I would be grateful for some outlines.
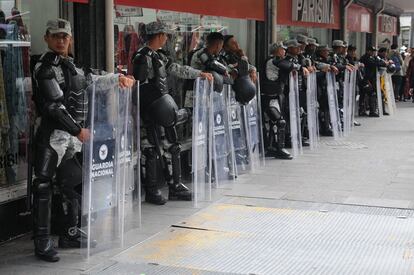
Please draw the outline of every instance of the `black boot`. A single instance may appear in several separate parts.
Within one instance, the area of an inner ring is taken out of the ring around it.
[[[323,136],[329,136],[329,137],[333,136],[333,133],[330,126],[330,115],[328,111],[321,111],[319,115],[320,125],[320,135]]]
[[[371,96],[370,99],[369,104],[370,110],[369,117],[379,117],[380,115],[378,113],[378,106],[377,108],[378,102],[376,96]]]
[[[281,149],[277,149],[274,154],[274,158],[279,159],[289,160],[293,159],[293,156],[284,148],[279,148]]]
[[[49,262],[56,262],[60,260],[59,255],[58,257],[58,252],[55,250],[53,240],[49,237],[45,236],[43,237],[36,237],[34,238],[35,250],[35,255],[40,259]]]
[[[158,205],[162,205],[166,204],[167,200],[162,194],[161,190],[159,189],[146,189],[145,196],[145,201],[152,204]]]
[[[182,183],[181,178],[181,147],[179,144],[175,144],[170,147],[169,151],[171,154],[172,176],[173,180],[173,184],[169,184],[169,193],[168,200],[175,200],[192,201],[192,194],[190,190]]]
[[[192,194],[190,190],[184,184],[180,183],[176,184],[173,184],[169,185],[169,195],[168,199],[171,200],[190,201],[192,200]]]
[[[321,136],[332,137],[333,135],[333,133],[331,129],[326,127],[324,127],[320,129],[320,134]]]
[[[280,159],[284,159],[288,160],[293,159],[292,155],[285,149],[286,127],[286,122],[283,118],[277,122],[277,129],[273,130],[277,132],[276,137],[277,142],[276,143],[276,150],[274,153],[274,158]]]
[[[54,247],[53,241],[50,237],[51,224],[51,201],[52,195],[51,184],[48,180],[43,181],[36,179],[33,184],[34,190],[33,195],[33,210],[34,232],[34,238],[35,254],[39,259],[50,262],[56,262],[60,259],[57,252]]]
[[[149,148],[144,150],[144,153],[146,157],[145,166],[145,201],[152,204],[159,205],[163,205],[167,202],[166,198],[162,194],[160,189],[161,183],[164,179],[164,175],[162,167],[162,162],[161,158],[154,148]]]
[[[81,198],[77,192],[73,189],[68,186],[61,186],[62,198],[62,203],[61,201],[62,209],[62,228],[59,232],[59,240],[58,244],[59,248],[83,248],[87,247],[89,242],[90,247],[94,248],[97,244],[97,240],[90,240],[85,232],[81,230],[78,226],[80,226]]]

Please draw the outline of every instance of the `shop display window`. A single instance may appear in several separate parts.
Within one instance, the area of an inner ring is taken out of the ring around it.
[[[115,49],[114,56],[115,66],[118,72],[122,72],[132,74],[132,59],[137,50],[144,46],[144,40],[140,32],[143,25],[154,21],[159,21],[165,23],[171,31],[166,45],[163,50],[167,56],[177,63],[188,66],[190,62],[189,58],[194,50],[201,48],[204,44],[205,38],[210,32],[220,32],[224,34],[233,34],[238,39],[240,46],[244,49],[248,49],[248,25],[247,20],[210,16],[187,13],[159,10],[127,6],[115,5],[114,10],[114,36]],[[177,79],[170,76],[168,80],[170,91],[179,106],[183,106],[183,100],[186,82],[185,80]]]
[[[32,93],[30,73],[30,37],[27,27],[27,22],[30,16],[30,12],[16,7],[14,1],[0,1],[0,112],[0,188],[10,187],[25,181],[27,177],[27,159],[29,135],[29,121],[31,106],[30,107]]]

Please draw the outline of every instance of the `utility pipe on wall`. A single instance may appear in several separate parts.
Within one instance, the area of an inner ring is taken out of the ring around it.
[[[106,58],[106,71],[109,72],[114,72],[115,68],[114,67],[114,53],[115,49],[114,42],[114,22],[113,18],[114,0],[105,0],[105,40],[106,50],[105,54]]]

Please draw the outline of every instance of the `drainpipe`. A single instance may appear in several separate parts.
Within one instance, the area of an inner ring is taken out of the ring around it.
[[[349,1],[344,0],[342,1],[341,2],[341,11],[340,9],[341,15],[341,39],[344,41],[348,41],[347,19],[347,11],[350,6],[354,1],[355,0],[347,0]]]
[[[106,48],[105,53],[106,63],[105,61],[106,67],[106,71],[110,72],[114,72],[114,53],[115,49],[114,42],[114,29],[113,18],[114,0],[105,0],[105,42]]]
[[[411,22],[410,35],[411,33],[410,38],[410,47],[413,48],[414,46],[414,13],[412,13],[411,16]]]
[[[380,9],[376,12],[374,14],[374,23],[373,42],[374,45],[373,46],[377,47],[378,43],[378,32],[379,14],[383,12],[385,8],[385,0],[381,0],[381,5]]]
[[[271,31],[271,44],[277,42],[277,0],[272,0],[271,5],[271,14],[270,18],[271,22],[270,21]]]

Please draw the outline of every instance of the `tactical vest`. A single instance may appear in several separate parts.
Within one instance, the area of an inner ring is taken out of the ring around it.
[[[88,111],[88,96],[86,92],[87,83],[85,75],[83,71],[75,66],[71,58],[64,58],[51,52],[48,52],[40,57],[36,66],[36,68],[40,66],[48,66],[54,73],[55,79],[59,85],[64,94],[64,98],[62,103],[66,108],[69,113],[76,122],[82,123],[86,120]],[[39,89],[35,80],[34,85],[34,93],[33,95],[35,103],[43,100],[36,91]]]

